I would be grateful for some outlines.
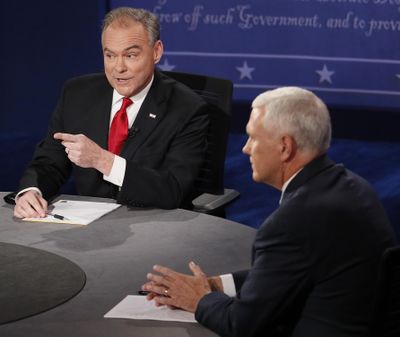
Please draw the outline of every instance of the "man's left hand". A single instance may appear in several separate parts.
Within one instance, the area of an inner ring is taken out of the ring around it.
[[[172,307],[180,308],[190,312],[195,312],[199,301],[203,296],[211,291],[211,289],[206,276],[199,266],[193,262],[189,262],[189,267],[193,274],[193,276],[179,273],[169,268],[157,265],[152,268],[160,274],[155,274],[149,273],[147,276],[148,282],[142,286],[143,291],[148,291],[151,293],[146,297],[150,300],[154,299],[157,305],[165,305]]]

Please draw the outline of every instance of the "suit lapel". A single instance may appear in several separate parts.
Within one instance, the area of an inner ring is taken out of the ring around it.
[[[131,129],[127,140],[121,153],[121,156],[128,158],[132,157],[139,147],[147,138],[164,117],[167,112],[166,110],[167,104],[167,99],[170,94],[171,86],[169,82],[162,79],[160,73],[159,75],[156,71],[153,83],[140,109]]]
[[[91,107],[87,114],[89,118],[89,124],[87,125],[92,125],[90,138],[96,143],[103,148],[106,149],[108,148],[108,142],[109,124],[113,90],[111,86],[106,82],[105,88],[98,91],[98,96],[91,106]]]
[[[97,144],[98,144],[105,149],[109,148],[108,147],[108,142],[109,126],[110,116],[112,97],[112,91],[110,91],[109,97],[103,99],[98,103],[97,110],[98,118],[101,122],[101,123],[95,132],[96,132]]]

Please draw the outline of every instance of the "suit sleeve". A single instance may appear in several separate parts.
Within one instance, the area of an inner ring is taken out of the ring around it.
[[[278,224],[274,222],[274,228],[270,228],[269,223],[264,224],[260,229],[255,240],[255,257],[252,268],[248,273],[236,297],[231,298],[222,293],[214,292],[206,295],[200,301],[195,314],[197,320],[202,324],[222,336],[238,337],[253,336],[273,336],[280,330],[289,329],[291,317],[296,314],[292,310],[299,307],[298,303],[303,303],[305,297],[309,290],[310,284],[308,277],[308,261],[303,244],[296,238],[289,234],[290,232],[283,223]]]
[[[145,206],[154,206],[166,209],[181,207],[185,207],[189,197],[194,191],[194,183],[204,159],[206,147],[206,136],[209,119],[207,105],[203,104],[197,106],[194,112],[188,120],[184,121],[178,133],[174,136],[165,153],[155,153],[151,156],[160,163],[147,164],[154,159],[148,158],[147,163],[143,165],[144,160],[140,162],[132,160],[127,160],[126,171],[122,187],[117,199],[119,203],[142,207]]]
[[[66,181],[70,175],[72,166],[67,156],[61,143],[53,138],[54,132],[63,132],[62,109],[65,89],[58,103],[49,125],[47,136],[37,145],[32,159],[24,173],[20,181],[19,191],[29,187],[36,187],[40,189],[44,198],[48,200],[56,195],[61,187]]]
[[[231,274],[234,280],[234,281],[236,292],[239,292],[248,274],[249,270],[240,270],[242,271],[237,271]]]

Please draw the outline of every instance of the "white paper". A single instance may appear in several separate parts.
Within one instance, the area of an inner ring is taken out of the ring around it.
[[[129,295],[107,313],[103,316],[106,318],[121,318],[145,320],[174,321],[196,323],[193,313],[177,309],[173,310],[165,306],[157,307],[153,301],[148,301],[145,296]]]
[[[48,215],[43,218],[23,218],[24,221],[46,222],[55,223],[64,223],[71,224],[86,225],[121,206],[120,204],[103,202],[82,201],[72,200],[60,200],[51,205],[55,207],[50,210],[51,214],[61,215],[65,219],[58,219],[51,215]]]

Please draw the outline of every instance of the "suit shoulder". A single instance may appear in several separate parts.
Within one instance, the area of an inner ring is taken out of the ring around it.
[[[64,87],[67,88],[73,88],[78,87],[76,88],[86,87],[90,87],[105,86],[109,85],[106,77],[104,73],[95,73],[93,74],[87,74],[72,78],[66,81]]]
[[[293,226],[294,230],[318,231],[330,232],[329,227],[339,230],[371,230],[378,225],[384,225],[387,220],[383,207],[375,191],[369,182],[355,173],[343,167],[343,165],[337,164],[319,173],[310,179],[296,190],[292,192],[288,200],[280,208],[278,212],[280,220]]]
[[[159,73],[155,76],[159,76],[159,80],[165,85],[170,87],[172,89],[172,93],[176,99],[183,103],[190,103],[198,105],[206,105],[207,103],[199,94],[186,85],[162,73]]]

